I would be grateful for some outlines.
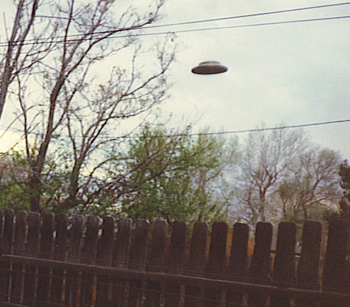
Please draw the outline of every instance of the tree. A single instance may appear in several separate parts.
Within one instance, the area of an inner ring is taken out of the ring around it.
[[[241,151],[240,156],[239,168],[237,174],[233,180],[237,184],[234,184],[236,209],[234,209],[238,217],[253,225],[260,221],[272,220],[279,215],[276,208],[271,202],[271,196],[280,181],[286,176],[289,167],[305,149],[307,144],[305,135],[301,131],[295,130],[278,129],[270,131],[265,131],[257,133],[250,133]]]
[[[322,218],[323,212],[328,208],[334,207],[339,198],[338,177],[337,175],[340,158],[339,154],[329,149],[322,149],[315,147],[300,155],[294,162],[289,169],[289,173],[279,185],[277,189],[276,202],[282,203],[282,215],[284,220],[291,220],[295,222],[302,220],[313,218]]]
[[[234,159],[236,151],[236,142],[231,143],[230,147],[225,146],[224,141],[213,136],[203,135],[191,137],[188,130],[180,134],[169,133],[164,129],[159,128],[153,129],[146,126],[138,138],[129,140],[129,148],[122,158],[125,162],[125,171],[110,169],[108,176],[113,184],[110,190],[105,186],[104,191],[109,191],[114,197],[115,206],[119,206],[120,212],[132,218],[145,218],[151,220],[161,217],[170,221],[175,220],[198,221],[208,221],[223,215],[227,204],[218,199],[216,189],[223,177],[223,171]],[[120,177],[121,172],[125,175]]]
[[[38,8],[39,0],[34,0],[27,4],[28,1],[18,1],[16,13],[13,24],[10,38],[9,38],[6,50],[1,59],[0,64],[1,71],[0,76],[0,121],[2,116],[6,100],[8,93],[9,87],[16,77],[31,69],[35,62],[41,59],[42,57],[41,53],[36,44],[31,45],[26,52],[28,54],[37,54],[32,60],[28,61],[28,57],[21,55],[27,38],[34,26],[34,22]]]
[[[8,52],[4,55],[5,64],[2,76],[3,106],[6,99],[16,98],[19,103],[18,117],[23,125],[27,159],[30,167],[27,184],[31,192],[31,210],[38,211],[45,181],[44,174],[50,146],[56,146],[58,140],[65,143],[64,152],[56,154],[62,156],[69,152],[71,156],[69,182],[64,208],[71,208],[78,204],[75,201],[81,182],[80,177],[82,173],[92,169],[91,177],[104,164],[102,151],[113,151],[113,143],[117,143],[119,136],[116,127],[124,120],[145,114],[153,107],[164,100],[168,86],[167,80],[165,75],[174,58],[173,38],[167,38],[164,43],[156,45],[154,61],[147,57],[149,65],[145,64],[145,48],[140,42],[139,34],[142,29],[158,20],[164,1],[159,0],[143,14],[135,9],[130,8],[120,13],[114,9],[115,0],[86,1],[70,0],[51,3],[50,7],[52,11],[50,16],[39,15],[45,3],[33,0],[24,0],[17,3],[17,15],[13,27],[14,39],[10,40]],[[33,150],[32,134],[37,134],[37,150]],[[120,62],[122,67],[116,66],[108,70],[111,60]],[[131,65],[123,65],[126,61]],[[56,153],[59,147],[54,147]],[[7,90],[11,86],[11,93]]]
[[[350,219],[350,168],[348,160],[344,160],[339,166],[340,186],[343,191],[343,194],[339,202],[339,209],[341,209],[337,212],[327,212],[327,217],[328,219],[337,218],[341,218],[345,219],[349,221]]]

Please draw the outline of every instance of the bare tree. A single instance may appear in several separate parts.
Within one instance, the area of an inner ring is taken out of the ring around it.
[[[340,155],[332,150],[326,149],[321,149],[316,147],[303,154],[292,164],[288,175],[279,186],[277,190],[277,195],[276,202],[282,203],[282,213],[284,219],[298,221],[299,219],[320,218],[320,216],[314,216],[322,214],[322,208],[326,208],[338,203],[340,196],[338,174],[338,167],[341,160]]]
[[[240,207],[240,213],[241,217],[253,225],[260,221],[266,221],[267,219],[272,219],[275,214],[276,208],[271,202],[270,196],[276,187],[278,183],[288,172],[289,167],[303,152],[307,144],[305,136],[301,131],[293,130],[280,129],[278,130],[268,131],[257,133],[251,133],[248,137],[243,148],[239,165],[239,170],[235,178],[236,183],[235,187],[237,202]]]
[[[95,167],[87,159],[91,157],[94,151],[115,141],[118,134],[116,128],[121,121],[145,113],[166,97],[167,81],[165,75],[174,57],[174,48],[167,43],[172,43],[172,38],[167,38],[165,45],[159,45],[153,61],[140,42],[140,36],[142,29],[158,20],[164,1],[158,0],[142,14],[133,8],[128,8],[120,13],[114,0],[81,1],[75,0],[41,2],[34,0],[18,1],[17,7],[23,16],[30,3],[33,8],[32,21],[26,37],[21,36],[22,40],[19,45],[26,47],[18,50],[18,63],[28,63],[19,65],[17,71],[13,70],[11,81],[16,80],[16,84],[12,88],[21,107],[17,115],[23,123],[27,157],[31,170],[28,180],[28,186],[32,189],[31,209],[37,212],[40,208],[41,187],[43,183],[43,174],[50,145],[58,136],[67,135],[69,142],[66,149],[73,156],[69,182],[67,204],[73,200],[78,188],[79,177],[83,166]],[[113,67],[110,60],[117,61],[123,67]],[[32,136],[35,132],[38,139],[34,148]],[[51,12],[47,15],[48,4]]]
[[[41,53],[35,44],[31,45],[24,53],[36,55],[30,59],[22,54],[24,48],[23,48],[28,37],[34,26],[34,22],[38,8],[39,0],[27,1],[18,1],[17,8],[12,27],[11,35],[8,39],[6,50],[1,56],[0,69],[1,67],[0,80],[0,119],[1,119],[8,94],[8,91],[11,84],[18,75],[27,71],[40,59]]]

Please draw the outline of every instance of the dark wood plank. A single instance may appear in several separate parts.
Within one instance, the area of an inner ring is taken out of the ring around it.
[[[86,230],[84,246],[81,255],[81,263],[88,264],[95,264],[97,248],[98,237],[99,223],[99,218],[96,216],[88,216],[86,226],[87,226]],[[87,272],[83,272],[82,277],[80,297],[80,302],[81,306],[90,306],[94,304],[93,299],[93,293],[95,282],[95,275],[91,273]]]
[[[132,220],[127,218],[123,218],[118,221],[118,229],[113,258],[113,267],[120,268],[127,268],[129,264],[129,255],[131,235],[132,227]],[[112,298],[113,302],[113,306],[123,306],[125,302],[126,298],[126,291],[127,283],[122,279],[117,278],[113,278],[113,294]]]
[[[181,274],[183,266],[184,257],[186,245],[186,223],[177,221],[176,221],[171,224],[172,233],[171,236],[170,246],[168,254],[167,265],[167,273],[174,274]],[[170,307],[178,307],[180,303],[181,284],[167,283],[166,282],[165,287],[166,296],[165,294],[165,306]]]
[[[295,258],[296,234],[296,226],[294,223],[286,222],[280,222],[278,229],[276,255],[274,261],[274,269],[273,276],[274,284],[281,288],[295,288]],[[271,307],[282,307],[284,306],[289,307],[292,298],[281,294],[277,292],[277,293],[271,296]]]
[[[200,222],[196,222],[193,227],[190,246],[190,251],[189,260],[185,270],[183,274],[190,276],[197,276],[199,277],[204,276],[204,272],[206,263],[206,252],[208,233],[208,224]],[[186,286],[185,290],[185,294],[184,307],[197,307],[201,306],[203,297],[203,292],[201,288],[197,286]]]
[[[20,211],[16,214],[15,233],[15,237],[13,249],[13,254],[23,256],[25,255],[25,247],[26,225],[26,214],[24,211]],[[22,289],[22,284],[24,276],[24,266],[21,264],[12,264],[12,285],[10,302],[18,305],[21,301]]]
[[[41,240],[39,257],[43,259],[51,259],[53,246],[53,234],[55,226],[55,218],[53,214],[49,213],[45,213],[42,217],[41,236]],[[47,306],[49,303],[49,289],[51,277],[50,267],[38,267],[38,281],[36,302],[36,306]]]
[[[68,228],[67,230],[68,223],[68,219],[67,215],[63,214],[56,215],[56,234],[54,246],[54,250],[53,259],[59,261],[66,261],[66,256],[68,237]],[[53,269],[52,272],[51,300],[53,304],[61,305],[64,303],[63,296],[63,285],[65,278],[65,271],[60,269]]]
[[[13,241],[14,219],[14,211],[10,209],[6,209],[4,216],[4,227],[2,243],[2,250],[3,254],[12,254]],[[0,270],[2,277],[0,280],[0,302],[8,302],[9,298],[10,283],[11,271],[11,264],[3,261],[0,261]]]
[[[36,257],[39,250],[40,225],[40,218],[41,220],[40,214],[36,212],[33,212],[28,215],[27,220],[27,233],[26,256],[29,257]],[[36,292],[37,276],[37,267],[33,265],[25,265],[25,275],[24,286],[23,301],[23,305],[30,306],[34,306],[34,297]]]
[[[224,270],[226,265],[226,251],[227,237],[228,227],[226,223],[222,222],[215,222],[212,227],[210,242],[209,259],[206,268],[206,272],[205,276],[208,278],[218,279],[222,279],[224,274]],[[206,307],[215,307],[220,305],[222,300],[222,288],[218,287],[205,288],[204,305]]]
[[[83,217],[80,215],[74,215],[68,220],[70,228],[69,233],[69,246],[68,257],[67,261],[73,263],[80,263],[81,248],[82,244],[82,239],[84,223]],[[77,296],[79,289],[78,284],[78,280],[79,274],[76,272],[68,270],[66,274],[65,300],[67,306],[77,306]]]
[[[254,253],[252,257],[249,275],[250,280],[252,283],[263,284],[267,284],[271,283],[271,254],[272,232],[272,224],[264,222],[259,222],[256,227],[255,236],[255,240]],[[265,307],[267,304],[268,297],[265,292],[261,291],[261,292],[256,291],[253,293],[249,293],[248,306],[254,306]]]
[[[130,259],[129,268],[133,270],[144,271],[146,267],[146,261],[147,249],[149,226],[149,222],[145,220],[136,220],[135,224],[135,228],[132,234],[131,244],[130,251]],[[139,280],[131,280],[130,283],[128,303],[129,303],[128,307],[133,307],[140,306],[142,302],[143,292],[143,283]]]
[[[167,224],[165,221],[157,220],[153,225],[151,246],[150,251],[150,255],[147,270],[155,272],[162,272],[164,269],[164,258],[166,245],[167,233]],[[161,298],[162,284],[158,282],[148,282],[146,287],[147,287],[145,295],[145,307],[152,307],[159,306]]]
[[[347,280],[347,272],[348,270],[346,261],[347,255],[347,247],[349,236],[349,223],[344,220],[334,220],[329,223],[327,246],[323,275],[323,281],[322,288],[324,291],[337,292],[349,292],[349,284]],[[324,306],[328,306],[337,307],[344,306],[342,302],[330,301],[332,302],[324,302]]]
[[[248,249],[249,229],[248,225],[241,223],[236,223],[234,226],[233,231],[231,249],[230,258],[228,268],[228,279],[233,280],[239,281],[246,282],[248,274]],[[228,290],[226,296],[226,306],[236,306],[243,305],[244,301],[244,293],[241,291]]]
[[[320,257],[321,247],[322,225],[320,222],[314,221],[306,221],[303,228],[302,241],[301,246],[302,246],[300,258],[298,265],[297,276],[297,287],[303,289],[319,290],[320,286],[319,275]],[[314,300],[305,298],[302,300],[296,300],[296,307],[310,307],[317,306],[318,302]]]
[[[101,224],[102,233],[101,237],[99,241],[96,261],[96,265],[103,266],[111,266],[112,262],[113,247],[114,241],[115,222],[113,217],[108,216],[104,216],[102,226]],[[96,293],[96,306],[103,307],[108,305],[110,299],[109,295],[110,285],[110,277],[98,274],[97,276]]]

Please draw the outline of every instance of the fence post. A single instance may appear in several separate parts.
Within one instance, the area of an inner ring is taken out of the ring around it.
[[[50,259],[52,252],[53,242],[54,220],[54,215],[50,213],[45,213],[42,218],[41,237],[40,253],[39,257],[43,259]],[[49,291],[50,279],[50,267],[38,267],[38,282],[37,291],[36,306],[47,306],[48,304]]]
[[[174,274],[180,274],[182,270],[183,264],[184,255],[186,246],[186,224],[183,222],[176,221],[171,224],[172,231],[170,245],[167,262],[167,273]],[[173,283],[165,283],[165,290],[166,293],[165,298],[165,307],[178,307],[180,302],[181,285]]]
[[[249,233],[249,229],[248,225],[241,223],[236,223],[233,228],[232,240],[230,258],[228,268],[229,279],[237,281],[246,281],[248,268],[248,254],[247,256]],[[236,291],[228,290],[226,296],[226,306],[243,305],[243,300],[244,296],[241,291]]]
[[[268,284],[272,282],[271,273],[271,253],[272,231],[272,224],[264,222],[259,222],[256,227],[255,236],[255,240],[254,253],[252,257],[251,265],[249,275],[250,273],[250,280],[252,283],[263,284]],[[255,293],[249,293],[249,306],[266,306],[268,296],[265,292],[261,291],[255,291]]]
[[[149,222],[145,220],[136,220],[135,224],[135,228],[132,235],[131,245],[130,252],[130,261],[129,268],[133,270],[137,270],[144,271],[145,269],[146,256],[147,252],[147,247],[149,226]],[[129,299],[129,307],[140,306],[142,300],[143,288],[143,282],[138,280],[130,280]]]
[[[295,258],[296,234],[296,226],[294,223],[286,222],[281,222],[278,228],[278,232],[276,254],[274,264],[274,268],[273,277],[275,285],[281,288],[290,287],[295,288]],[[271,296],[271,307],[277,307],[290,306],[290,302],[291,298],[281,295],[278,291]]]
[[[67,244],[68,231],[67,227],[68,223],[68,217],[64,214],[60,214],[56,216],[56,235],[55,239],[54,248],[53,259],[59,261],[65,261]],[[60,305],[63,303],[62,300],[63,282],[65,278],[65,273],[63,269],[59,269],[55,268],[53,271],[52,275],[51,298],[51,302],[55,304]]]
[[[26,214],[24,211],[20,211],[16,214],[15,233],[14,246],[13,250],[13,254],[23,256],[25,253],[25,247],[26,225]],[[21,300],[21,295],[23,276],[23,270],[24,268],[22,264],[14,263],[12,266],[12,282],[11,297],[10,299],[11,303],[19,304]]]
[[[114,240],[115,223],[114,218],[109,216],[105,216],[101,227],[102,229],[102,235],[99,241],[97,255],[96,265],[105,266],[111,266],[112,262],[112,259]],[[97,276],[96,293],[96,301],[95,306],[103,307],[108,305],[110,299],[109,295],[110,285],[110,277],[98,274]]]
[[[332,220],[329,224],[327,247],[324,266],[323,275],[323,290],[333,292],[349,292],[349,282],[347,281],[348,269],[346,262],[348,238],[349,238],[349,223],[344,220]],[[345,306],[340,302],[336,302],[332,301],[325,304],[325,306]]]
[[[69,237],[69,246],[68,257],[67,262],[78,263],[80,262],[81,249],[82,243],[82,236],[84,224],[83,216],[79,215],[74,215],[70,220],[71,226],[70,224]],[[67,271],[66,277],[65,296],[65,304],[68,306],[77,306],[77,296],[79,287],[78,286],[78,272],[71,271]]]
[[[28,215],[27,220],[27,224],[28,228],[27,233],[26,256],[29,257],[36,257],[39,249],[40,225],[40,221],[41,217],[39,213],[33,212]],[[36,291],[37,271],[37,267],[33,265],[25,265],[25,278],[24,283],[23,304],[27,306],[34,306],[34,295]]]
[[[148,271],[159,272],[163,271],[164,267],[164,255],[166,246],[167,232],[167,223],[164,221],[158,220],[153,224],[151,247],[149,260]],[[152,307],[159,306],[160,304],[162,286],[163,285],[159,282],[148,281],[147,284],[145,304],[146,307]]]
[[[208,232],[208,224],[201,222],[196,222],[193,227],[191,240],[190,247],[190,252],[189,259],[188,263],[186,267],[185,274],[191,276],[203,276],[206,262],[206,252]],[[186,286],[185,291],[185,298],[184,307],[194,307],[201,306],[203,295],[201,287],[191,286]]]
[[[123,218],[118,221],[118,229],[114,252],[112,266],[118,268],[128,268],[129,258],[130,242],[132,227],[132,220],[128,218]],[[127,285],[127,282],[116,277],[117,278],[113,278],[113,294],[112,298],[113,302],[113,306],[123,306],[126,297],[125,293]]]
[[[214,222],[212,228],[210,244],[209,257],[208,262],[206,268],[206,272],[205,277],[217,279],[222,277],[226,264],[226,253],[227,235],[228,227],[226,223],[222,222]],[[222,295],[223,293],[221,288],[206,288],[205,290],[204,307],[216,307],[222,300]]]
[[[81,255],[81,263],[91,265],[95,264],[97,247],[98,238],[99,222],[99,218],[96,216],[88,216],[86,226],[87,226],[86,230],[84,246]],[[89,306],[93,305],[93,290],[95,282],[94,281],[94,273],[84,272],[82,274],[82,279],[80,297],[80,306]]]
[[[301,253],[297,273],[297,287],[304,289],[319,290],[319,270],[320,258],[321,242],[322,226],[320,222],[314,221],[306,221],[304,224],[303,230],[301,248],[302,246]],[[309,307],[316,306],[317,302],[315,300],[307,299],[307,297],[303,297],[302,299],[296,299],[296,307]]]
[[[5,212],[4,228],[3,235],[3,239],[2,250],[3,254],[12,254],[13,229],[14,223],[14,211],[8,208]],[[8,302],[9,294],[9,288],[11,273],[11,264],[6,262],[0,261],[0,271],[2,274],[2,278],[0,278],[0,303]]]

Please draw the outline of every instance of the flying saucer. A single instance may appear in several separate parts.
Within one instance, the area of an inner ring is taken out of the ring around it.
[[[206,62],[202,62],[197,66],[192,69],[192,73],[197,74],[205,75],[218,74],[226,72],[228,69],[228,68],[217,61],[204,61]]]

